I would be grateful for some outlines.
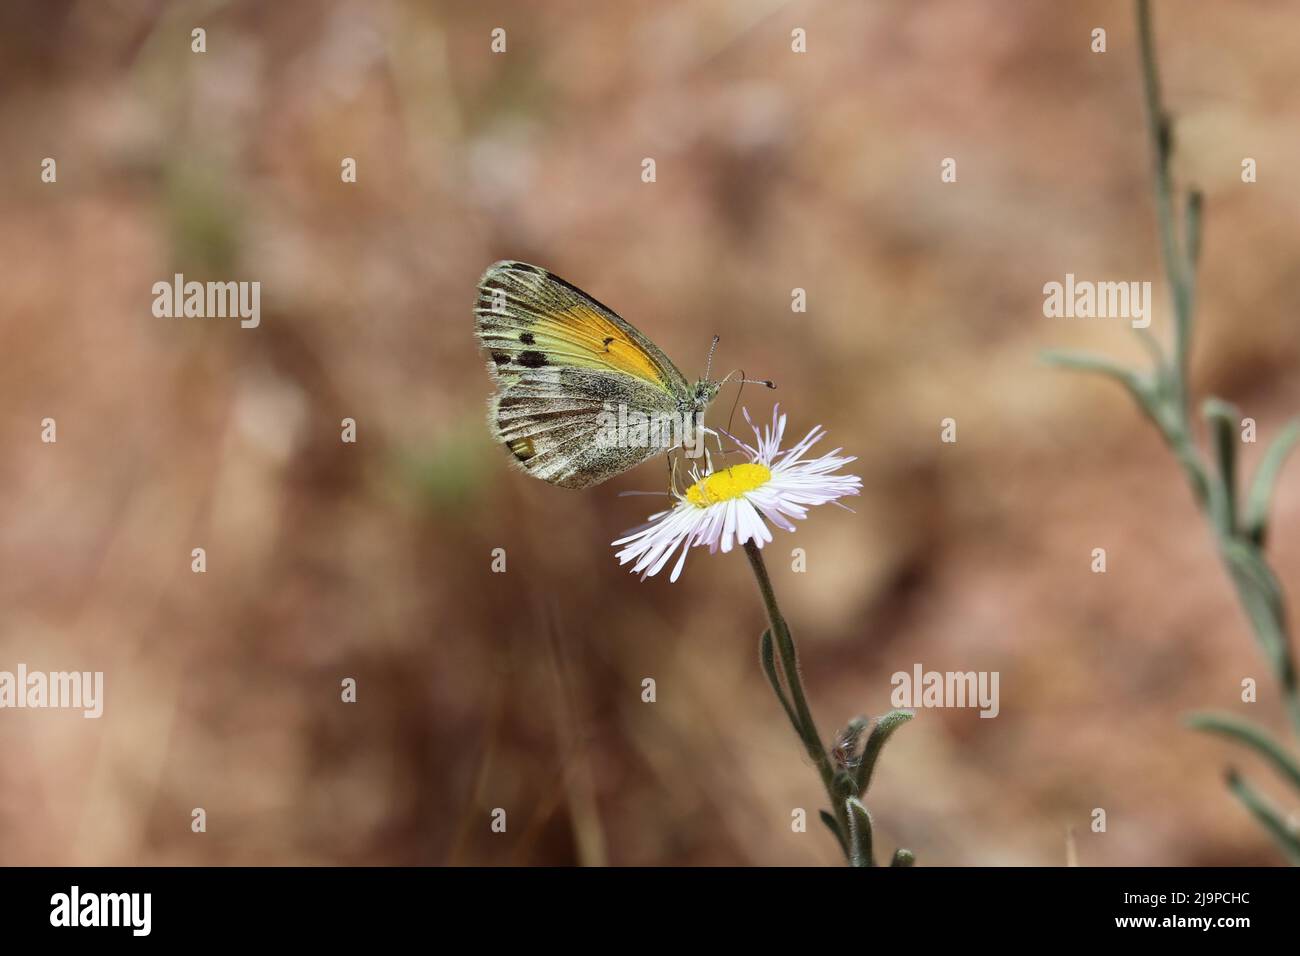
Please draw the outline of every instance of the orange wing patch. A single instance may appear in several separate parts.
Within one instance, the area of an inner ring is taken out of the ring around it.
[[[576,304],[561,312],[557,312],[535,320],[532,326],[535,338],[543,336],[553,341],[556,352],[569,364],[582,367],[620,371],[666,388],[668,384],[653,361],[625,332],[594,309]]]

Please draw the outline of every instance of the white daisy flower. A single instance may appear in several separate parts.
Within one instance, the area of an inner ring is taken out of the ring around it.
[[[652,515],[647,525],[613,542],[614,546],[625,545],[617,554],[620,564],[636,561],[631,570],[643,578],[657,574],[680,547],[680,553],[669,578],[676,582],[690,547],[707,545],[711,554],[753,541],[759,548],[773,540],[769,524],[790,531],[796,530],[791,518],[804,519],[810,506],[837,502],[840,497],[859,494],[862,480],[857,476],[833,474],[856,458],[839,456],[840,448],[820,457],[808,459],[803,457],[826,433],[818,425],[789,450],[778,450],[787,424],[777,405],[774,409],[772,424],[759,431],[745,409],[744,416],[756,436],[756,446],[736,441],[751,460],[714,471],[691,468],[691,485],[684,494],[673,492],[678,502],[671,509]]]

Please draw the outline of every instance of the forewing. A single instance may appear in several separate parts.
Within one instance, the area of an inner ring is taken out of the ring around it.
[[[543,269],[522,262],[504,261],[491,265],[480,280],[475,310],[477,334],[489,356],[489,366],[497,379],[506,384],[528,381],[529,372],[544,368],[576,368],[627,376],[668,392],[678,401],[688,395],[688,385],[679,370],[653,343],[613,311],[564,280]]]

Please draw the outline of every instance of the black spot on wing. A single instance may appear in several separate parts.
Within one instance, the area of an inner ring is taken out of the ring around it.
[[[501,366],[508,364],[511,360],[509,355],[501,352],[493,352],[491,356],[493,361],[498,365]]]
[[[531,345],[535,343],[534,335],[530,332],[524,332],[519,335],[519,340],[522,344]]]
[[[525,350],[520,353],[517,359],[518,363],[524,367],[534,369],[543,367],[548,363],[545,354],[539,351],[533,350]]]

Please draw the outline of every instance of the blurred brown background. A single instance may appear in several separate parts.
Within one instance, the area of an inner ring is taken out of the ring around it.
[[[824,508],[767,552],[822,731],[889,707],[890,673],[913,668],[1001,671],[1001,716],[926,710],[887,747],[869,798],[884,855],[904,844],[925,864],[1061,864],[1073,825],[1081,864],[1276,864],[1282,859],[1221,784],[1229,760],[1292,811],[1266,770],[1179,724],[1190,708],[1225,708],[1282,728],[1273,685],[1176,465],[1118,387],[1044,368],[1041,348],[1084,347],[1139,358],[1127,322],[1044,319],[1041,286],[1056,279],[1154,280],[1157,333],[1167,333],[1130,5],[1126,2],[359,2],[50,2],[0,7],[0,263],[0,669],[105,670],[105,714],[0,711],[0,863],[820,864],[839,854],[814,817],[824,795],[757,666],[762,611],[743,558],[694,552],[680,582],[639,581],[618,567],[608,543],[650,510],[619,490],[662,488],[659,462],[584,493],[551,488],[515,472],[483,426],[490,383],[471,331],[475,280],[492,260],[516,257],[552,268],[640,325],[694,378],[716,331],[720,364],[778,380],[779,392],[743,395],[758,417],[779,397],[796,433],[822,422],[865,480],[855,516]],[[1300,404],[1296,359],[1300,26],[1292,3],[1157,3],[1157,40],[1178,138],[1177,178],[1206,190],[1207,215],[1194,384],[1240,404],[1261,426],[1247,465]],[[151,285],[172,276],[262,282],[262,324],[153,317]],[[1272,557],[1290,595],[1300,579],[1300,467],[1280,482]],[[1243,676],[1260,681],[1260,704],[1237,701]],[[957,418],[958,444],[939,443],[939,420]],[[1109,574],[1089,573],[1092,548],[1108,549]],[[1241,157],[1258,159],[1259,183],[1240,183]],[[358,444],[339,442],[342,417],[358,420]],[[191,548],[207,548],[208,573],[190,573]],[[1108,833],[1088,832],[1093,807],[1108,810]],[[491,808],[508,810],[508,833],[489,832]],[[809,832],[791,833],[791,808],[809,810]],[[43,417],[58,420],[58,444],[39,442]],[[341,158],[357,159],[358,183],[340,182]],[[190,833],[191,808],[207,810],[208,833]],[[958,183],[940,183],[939,163],[957,158]],[[807,289],[808,313],[791,313],[791,288]],[[339,702],[346,676],[358,679],[358,703]],[[807,549],[808,573],[790,572],[793,547]],[[39,181],[45,156],[58,160],[58,183]],[[1088,49],[1096,26],[1108,29],[1108,53]],[[792,28],[807,30],[808,53],[790,52]],[[639,700],[645,676],[657,679],[658,703]],[[508,550],[508,573],[489,572],[496,547]],[[507,29],[507,53],[488,51],[496,26]],[[207,30],[207,53],[190,52],[192,28]],[[641,183],[642,158],[656,158],[657,183]]]

